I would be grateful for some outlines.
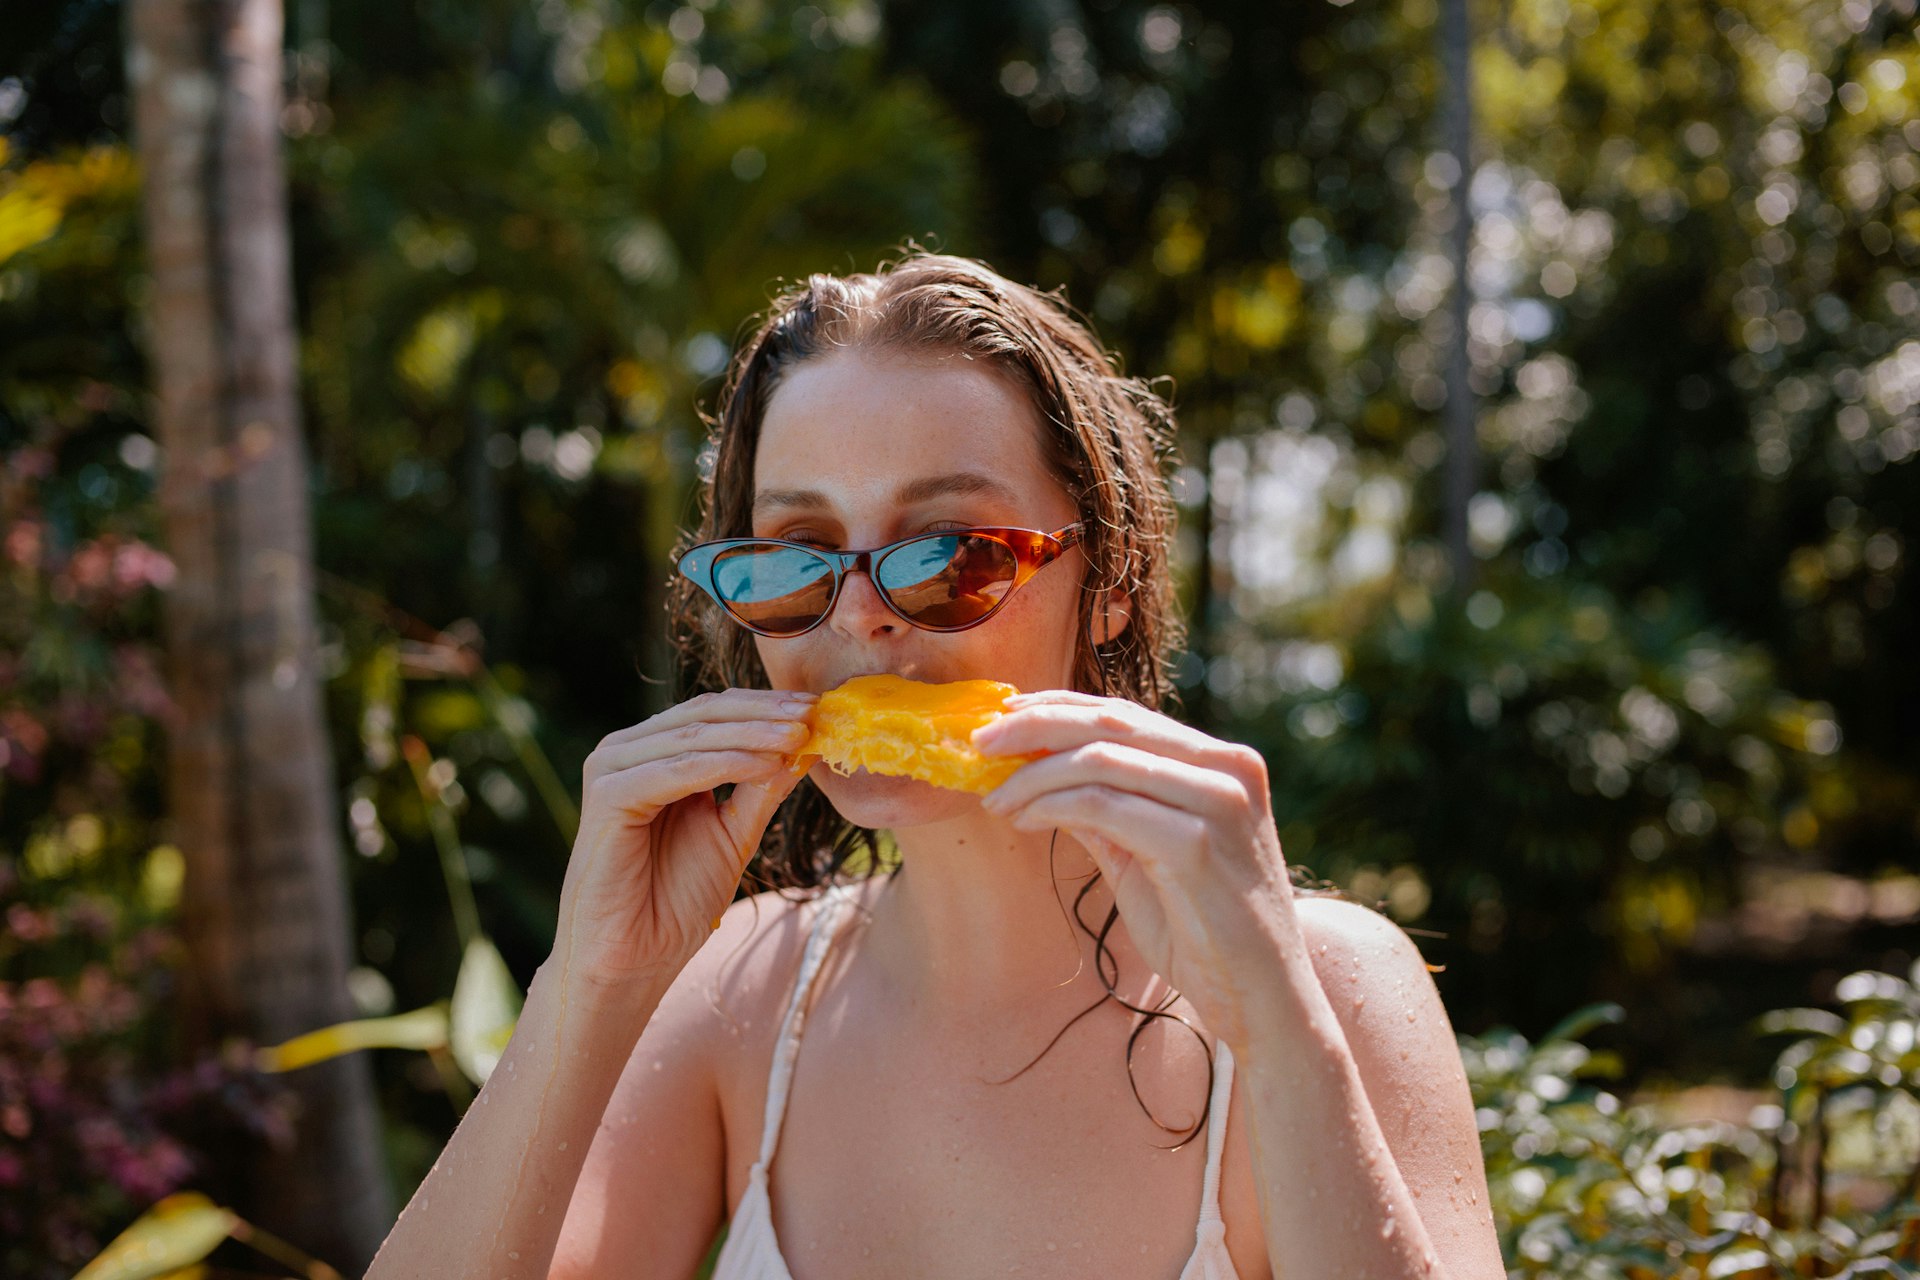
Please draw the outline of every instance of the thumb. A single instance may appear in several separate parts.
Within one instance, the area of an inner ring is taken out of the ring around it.
[[[813,757],[800,756],[787,768],[769,777],[738,783],[719,809],[719,821],[732,840],[740,861],[744,865],[756,848],[775,812],[812,766]]]

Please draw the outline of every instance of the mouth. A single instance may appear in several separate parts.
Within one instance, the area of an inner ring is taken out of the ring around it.
[[[814,692],[824,692],[838,688],[850,680],[864,676],[879,675],[894,675],[904,679],[920,681],[925,677],[909,671],[895,670],[884,668],[847,671]]]

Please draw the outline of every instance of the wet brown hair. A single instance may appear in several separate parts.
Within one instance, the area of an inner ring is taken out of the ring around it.
[[[963,355],[1008,378],[1031,398],[1044,425],[1043,458],[1078,508],[1090,570],[1081,592],[1074,688],[1165,710],[1179,701],[1170,670],[1187,637],[1174,592],[1169,556],[1178,516],[1163,470],[1177,461],[1174,410],[1152,381],[1127,376],[1060,292],[1045,293],[1009,280],[979,261],[912,248],[874,272],[842,276],[815,274],[778,294],[729,362],[714,414],[701,413],[707,428],[699,525],[681,537],[674,558],[695,542],[750,535],[756,447],[770,398],[788,370],[843,347],[924,356]],[[747,877],[774,888],[818,891],[843,879],[847,865],[880,868],[884,857],[877,833],[845,821],[811,780],[803,779],[775,815]],[[769,686],[750,632],[735,624],[686,578],[675,574],[666,601],[677,658],[675,701],[709,690]],[[1072,912],[1076,924],[1095,939],[1096,966],[1108,994],[1070,1021],[1060,1034],[1110,998],[1142,1016],[1127,1045],[1129,1079],[1134,1045],[1146,1025],[1167,1014],[1178,992],[1153,1009],[1132,1005],[1114,993],[1118,967],[1105,941],[1119,915],[1113,907],[1097,932],[1080,916],[1079,905],[1099,880],[1097,871],[1077,893]],[[1117,636],[1097,644],[1092,633],[1095,610],[1114,587],[1131,597],[1130,621]],[[1305,882],[1294,866],[1297,894],[1339,891]],[[1204,1112],[1176,1149],[1206,1125]]]

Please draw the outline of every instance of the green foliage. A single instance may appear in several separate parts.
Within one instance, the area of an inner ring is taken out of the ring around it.
[[[1675,1274],[1674,1241],[1733,1276],[1754,1250],[1863,1273],[1892,1220],[1785,1227],[1754,1186],[1796,1136],[1830,1124],[1834,1159],[1896,1107],[1883,1072],[1910,1069],[1890,995],[1765,1024],[1800,1031],[1776,1122],[1672,1136],[1584,1080],[1740,1050],[1712,1032],[1788,995],[1737,981],[1685,996],[1688,948],[1704,919],[1737,909],[1745,872],[1767,862],[1865,874],[1920,865],[1913,548],[1920,516],[1919,73],[1910,0],[1808,6],[1527,1],[1475,8],[1477,153],[1466,168],[1437,151],[1434,3],[1329,5],[762,0],[730,5],[481,1],[463,6],[290,5],[289,163],[330,697],[359,933],[355,991],[368,1018],[435,1006],[480,938],[522,977],[545,953],[574,821],[571,772],[596,739],[667,701],[660,584],[696,478],[697,411],[742,323],[777,281],[867,266],[912,235],[1068,292],[1135,372],[1173,376],[1185,434],[1179,571],[1196,638],[1180,674],[1190,720],[1267,752],[1287,854],[1441,935],[1455,1025],[1539,1027],[1596,998],[1628,1007],[1619,1062],[1587,1057],[1575,1031],[1469,1040],[1511,1258],[1591,1275]],[[107,897],[164,922],[180,861],[159,839],[162,694],[152,588],[162,586],[137,330],[144,291],[113,7],[68,5],[23,71],[1,60],[0,415],[0,865],[37,921]],[[1469,344],[1483,458],[1471,519],[1479,582],[1452,602],[1438,541],[1449,190],[1467,181],[1478,221]],[[382,1056],[384,1100],[403,1187],[423,1172],[463,1095],[440,1053]],[[0,958],[8,979],[74,984],[103,944],[70,932]]]
[[[1617,1057],[1590,1051],[1580,1037],[1626,1015],[1618,1005],[1592,1006],[1574,1013],[1534,1044],[1506,1027],[1461,1042],[1481,1129],[1493,1209],[1511,1274],[1551,1277],[1726,1277],[1750,1275],[1911,1276],[1920,1260],[1920,1057],[1912,1050],[1920,1009],[1912,981],[1865,970],[1842,981],[1843,1016],[1820,1010],[1785,1010],[1762,1020],[1761,1030],[1819,1029],[1783,1054],[1775,1078],[1779,1102],[1755,1105],[1746,1123],[1719,1120],[1673,1125],[1652,1105],[1628,1106],[1593,1080],[1621,1074]],[[1829,1103],[1803,1107],[1809,1086],[1831,1094]],[[1872,1099],[1840,1100],[1849,1089],[1867,1089]],[[1880,1046],[1877,1057],[1852,1046]]]

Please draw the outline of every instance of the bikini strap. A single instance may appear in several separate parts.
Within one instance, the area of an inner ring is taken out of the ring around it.
[[[1205,1244],[1210,1236],[1224,1242],[1225,1228],[1218,1201],[1221,1167],[1234,1065],[1230,1049],[1224,1040],[1217,1040],[1215,1047],[1215,1080],[1211,1098],[1201,1212],[1197,1232],[1200,1242]]]
[[[844,905],[856,900],[851,885],[831,884],[818,899],[819,909],[810,931],[799,974],[786,1011],[776,1045],[767,1094],[763,1131],[756,1171],[763,1178],[775,1151],[787,1100],[791,1076],[806,1015],[806,995],[837,930],[836,923]]]

